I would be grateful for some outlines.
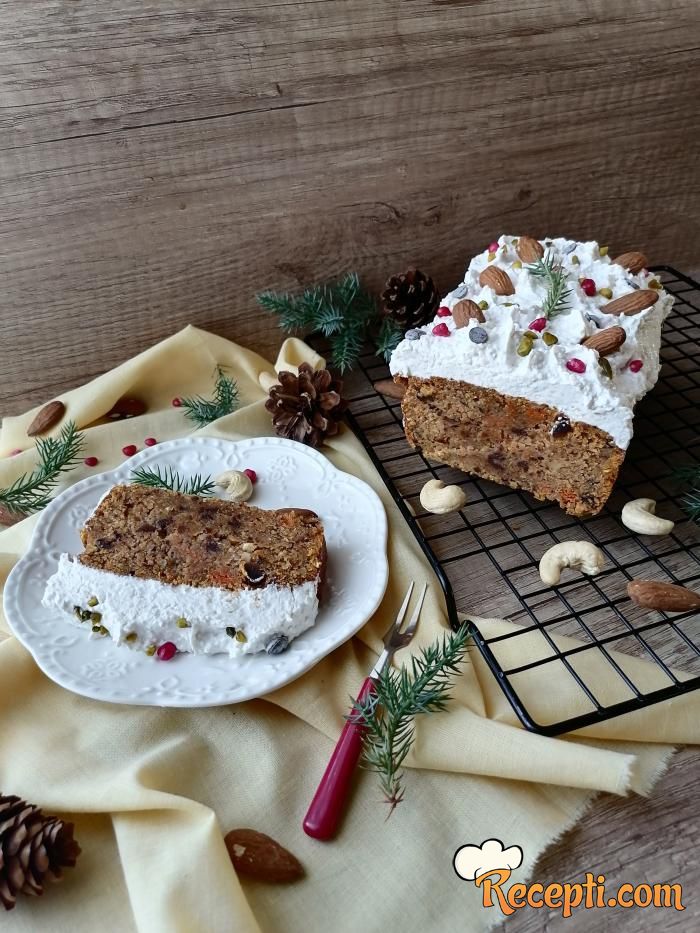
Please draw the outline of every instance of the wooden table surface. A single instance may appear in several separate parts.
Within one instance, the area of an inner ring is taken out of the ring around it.
[[[697,170],[697,103],[700,98],[700,4],[695,0],[593,0],[563,4],[548,0],[276,0],[268,2],[106,0],[5,0],[0,6],[0,375],[0,413],[14,414],[104,370],[192,322],[270,353],[281,335],[256,307],[255,293],[268,287],[293,289],[356,269],[371,289],[414,262],[435,276],[444,291],[460,278],[468,257],[501,232],[597,238],[617,251],[642,247],[654,261],[687,270],[700,266],[700,177]],[[649,800],[600,798],[583,821],[543,857],[537,880],[573,878],[596,865],[616,879],[682,880],[690,896],[686,913],[663,917],[664,929],[691,930],[700,927],[700,906],[692,900],[700,872],[694,849],[698,828],[698,752],[684,751]],[[618,911],[596,919],[596,929],[651,931],[661,923],[652,911]],[[519,913],[505,925],[509,933],[543,929],[541,912]],[[581,913],[570,920],[545,919],[546,930],[591,930],[590,920]]]

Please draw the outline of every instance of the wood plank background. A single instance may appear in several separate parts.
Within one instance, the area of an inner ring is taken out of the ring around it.
[[[280,340],[276,325],[257,310],[254,295],[265,287],[293,289],[355,268],[372,288],[413,262],[432,273],[445,291],[459,279],[469,256],[500,232],[596,237],[616,250],[641,247],[655,260],[687,270],[700,267],[700,188],[697,121],[700,96],[700,4],[695,0],[316,0],[154,2],[147,0],[2,0],[0,18],[0,414],[12,414],[93,376],[191,322],[270,353]],[[606,799],[542,861],[537,880],[574,878],[596,865],[618,880],[682,880],[692,893],[700,875],[694,852],[699,808],[685,790],[698,778],[698,755],[684,753],[651,801]],[[532,912],[509,920],[506,931],[591,929],[585,916],[566,921]],[[651,911],[618,911],[596,921],[622,931],[655,930],[659,921]],[[700,909],[690,901],[689,910],[671,919],[679,930],[697,929]]]
[[[696,260],[700,229],[700,186],[696,166],[700,17],[698,0],[590,0],[560,4],[550,0],[349,0],[150,2],[146,0],[5,0],[0,6],[0,374],[0,413],[13,413],[105,369],[192,321],[268,353],[280,339],[275,324],[257,311],[254,294],[265,287],[294,288],[355,268],[372,288],[413,261],[432,273],[445,290],[459,279],[469,256],[501,231],[596,237],[618,249],[645,247],[654,261],[686,266]]]

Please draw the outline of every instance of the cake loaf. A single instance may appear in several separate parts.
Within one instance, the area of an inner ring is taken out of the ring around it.
[[[527,491],[538,499],[557,501],[570,515],[598,514],[609,496],[633,434],[633,406],[658,381],[661,327],[674,300],[647,269],[644,255],[630,252],[612,260],[596,242],[504,236],[471,261],[463,282],[444,299],[433,323],[408,332],[391,356],[390,367],[394,380],[405,387],[402,407],[407,440],[427,457],[496,482]]]
[[[264,510],[242,503],[183,494],[135,485],[117,485],[103,498],[81,532],[84,549],[77,557],[61,555],[58,569],[48,582],[43,604],[71,613],[82,623],[89,622],[95,637],[110,635],[115,642],[154,653],[166,642],[182,652],[231,654],[284,650],[292,639],[314,624],[318,609],[318,593],[325,573],[326,547],[322,523],[314,513],[303,509]]]

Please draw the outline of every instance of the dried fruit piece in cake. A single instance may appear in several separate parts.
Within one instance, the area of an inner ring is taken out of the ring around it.
[[[80,534],[85,548],[79,556],[61,555],[57,572],[48,581],[43,603],[72,615],[88,605],[100,614],[100,623],[115,642],[144,650],[170,643],[180,652],[237,654],[265,651],[272,637],[283,635],[290,641],[314,623],[318,609],[318,593],[325,572],[326,550],[322,523],[314,513],[303,509],[263,510],[238,502],[202,498],[133,484],[114,487],[98,506]]]

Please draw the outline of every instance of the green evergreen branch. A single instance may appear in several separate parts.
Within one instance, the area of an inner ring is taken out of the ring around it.
[[[442,639],[425,648],[411,659],[410,671],[405,665],[398,670],[387,665],[376,681],[376,694],[356,702],[352,712],[348,718],[364,727],[363,766],[379,775],[380,784],[390,807],[389,816],[404,796],[402,767],[414,740],[416,716],[445,710],[450,699],[451,678],[460,672],[459,668],[467,652],[467,643],[470,636],[469,627],[465,622],[456,633],[446,633]]]
[[[226,375],[221,368],[217,368],[217,379],[213,399],[207,399],[201,396],[181,398],[181,405],[185,415],[200,428],[205,427],[210,423],[235,411],[239,405],[239,396],[236,382]]]
[[[167,489],[172,491],[189,495],[210,496],[214,493],[216,486],[210,475],[203,478],[199,473],[186,480],[170,467],[165,468],[162,473],[159,467],[152,468],[142,467],[132,471],[131,482],[137,484],[153,488]]]
[[[382,322],[376,340],[376,347],[377,355],[382,357],[388,362],[394,350],[403,338],[404,334],[400,327],[389,317],[385,317]]]
[[[39,458],[39,464],[31,473],[22,475],[6,489],[0,489],[0,504],[4,505],[11,513],[30,513],[43,509],[51,499],[51,495],[61,474],[75,466],[84,442],[84,435],[78,432],[74,421],[69,421],[64,426],[56,438],[49,437],[37,440],[36,447]]]
[[[677,468],[674,472],[673,476],[678,482],[691,485],[693,488],[682,497],[681,504],[684,510],[694,522],[700,522],[700,464],[690,464]]]
[[[285,332],[302,331],[306,333],[319,332],[330,339],[332,356],[330,362],[342,373],[355,365],[365,343],[373,331],[379,327],[379,313],[375,299],[361,287],[358,274],[349,273],[336,282],[308,288],[299,296],[267,291],[257,295],[258,301],[265,310],[277,316],[281,327]],[[383,355],[386,351],[386,345],[376,350]]]
[[[534,276],[544,278],[547,284],[548,292],[542,307],[542,314],[548,321],[561,314],[565,314],[570,311],[569,300],[571,292],[566,283],[566,275],[563,270],[561,264],[555,262],[549,253],[545,258],[527,266],[527,270]]]

